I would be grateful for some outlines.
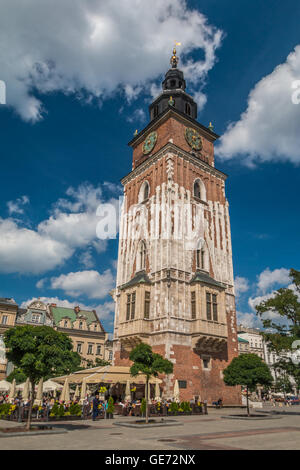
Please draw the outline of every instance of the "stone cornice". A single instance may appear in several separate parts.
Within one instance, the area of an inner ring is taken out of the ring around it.
[[[84,339],[88,338],[93,339],[101,339],[105,340],[105,333],[85,330],[72,329],[68,328],[56,327],[57,332],[58,331],[63,332],[71,336],[81,337]]]
[[[155,163],[167,154],[171,153],[193,164],[202,170],[216,177],[220,178],[225,181],[227,179],[227,175],[214,167],[213,167],[177,146],[173,143],[169,142],[164,146],[158,152],[152,155],[127,175],[121,179],[121,183],[124,185],[131,181],[141,174],[149,168]]]

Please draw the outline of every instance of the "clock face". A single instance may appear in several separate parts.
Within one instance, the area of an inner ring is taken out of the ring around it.
[[[150,153],[153,149],[156,143],[157,139],[157,132],[153,132],[149,134],[144,142],[143,147],[143,153],[146,155]]]
[[[185,131],[185,137],[187,142],[193,150],[198,150],[198,151],[202,149],[202,140],[200,135],[195,129],[191,128],[186,128]]]

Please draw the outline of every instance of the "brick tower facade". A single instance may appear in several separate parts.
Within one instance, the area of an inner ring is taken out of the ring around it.
[[[151,345],[152,349],[172,361],[174,365],[174,373],[163,379],[163,396],[167,398],[173,397],[175,381],[179,383],[180,399],[190,399],[194,397],[211,402],[221,397],[224,403],[240,404],[240,388],[224,386],[222,371],[238,353],[229,210],[225,194],[226,175],[214,167],[214,142],[218,137],[213,131],[197,122],[197,105],[185,91],[186,86],[183,74],[177,67],[178,60],[175,49],[171,60],[171,69],[167,72],[163,85],[163,91],[150,106],[150,123],[128,143],[133,148],[133,162],[132,171],[122,179],[124,190],[124,202],[121,215],[117,278],[117,284],[113,294],[116,305],[114,331],[114,365],[130,365],[129,354],[134,346],[142,341]]]

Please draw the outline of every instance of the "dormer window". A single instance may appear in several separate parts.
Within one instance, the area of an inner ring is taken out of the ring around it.
[[[79,329],[82,329],[83,327],[83,323],[81,320],[79,323]]]
[[[38,314],[32,314],[32,318],[31,319],[33,323],[40,323],[40,318],[42,317]]]
[[[67,328],[68,326],[68,322],[66,319],[64,322],[64,327]]]

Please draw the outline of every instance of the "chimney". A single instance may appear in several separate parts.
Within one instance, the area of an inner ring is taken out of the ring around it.
[[[51,306],[52,307],[56,307],[58,305],[56,303],[52,303]]]
[[[75,306],[74,309],[74,310],[77,315],[80,311],[80,307],[79,306]]]

